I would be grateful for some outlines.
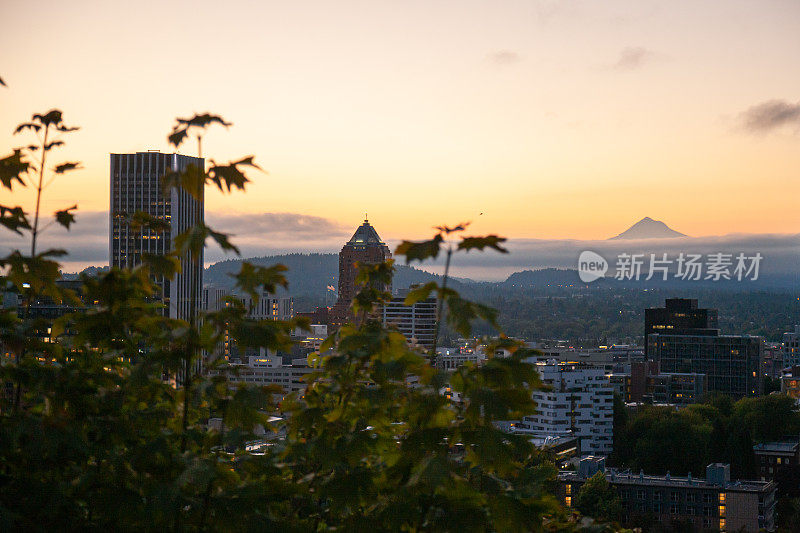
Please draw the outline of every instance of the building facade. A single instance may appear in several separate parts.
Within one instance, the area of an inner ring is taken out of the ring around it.
[[[362,225],[358,227],[351,239],[345,244],[340,252],[339,257],[338,297],[336,303],[331,310],[331,323],[335,325],[344,323],[352,319],[350,307],[355,296],[358,291],[356,280],[358,269],[357,263],[374,264],[380,263],[393,257],[387,245],[383,242],[373,226],[365,219]],[[391,290],[391,287],[382,287],[386,290]]]
[[[787,332],[783,334],[783,360],[782,362],[784,367],[789,367],[797,365],[800,365],[800,325],[794,325],[794,332]]]
[[[521,431],[533,431],[549,433],[556,435],[568,430],[580,439],[581,454],[606,455],[611,453],[613,445],[613,390],[603,369],[588,365],[578,364],[543,364],[539,362],[536,366],[544,383],[552,390],[537,390],[532,394],[537,406],[537,414],[525,417],[514,425]]]
[[[718,392],[735,397],[757,396],[761,394],[763,389],[762,352],[763,338],[753,336],[715,335],[693,335],[649,334],[649,356],[658,363],[661,370],[666,373],[705,374],[708,392]]]
[[[718,327],[718,313],[716,309],[708,309],[698,308],[698,300],[692,299],[671,298],[665,300],[665,308],[649,308],[645,310],[645,325],[644,336],[645,356],[650,356],[648,344],[650,334],[693,335],[704,335],[713,334]]]
[[[590,457],[582,459],[577,472],[563,471],[558,474],[558,488],[560,500],[568,507],[573,507],[574,500],[584,483],[599,471],[603,472],[608,482],[615,488],[621,499],[623,508],[623,525],[640,528],[645,520],[664,526],[675,526],[675,530],[708,531],[733,531],[749,533],[775,530],[776,483],[769,481],[731,481],[729,464],[712,464],[706,467],[706,479],[695,479],[691,477],[656,476],[604,468],[604,458]]]
[[[165,255],[170,252],[176,237],[197,223],[204,220],[204,199],[197,200],[181,188],[174,188],[170,191],[163,191],[161,179],[168,171],[183,171],[191,164],[204,169],[204,160],[200,158],[151,151],[131,154],[110,154],[110,199],[109,248],[110,266],[122,268],[133,268],[142,264],[142,254]],[[170,279],[158,278],[153,279],[160,290],[159,298],[165,306],[166,314],[172,318],[189,319],[194,297],[194,309],[200,309],[202,285],[203,256],[202,251],[194,262],[187,256],[181,258],[181,272]],[[130,216],[138,210],[169,224],[169,231],[157,231],[145,228],[131,227]]]
[[[685,405],[702,401],[707,391],[707,382],[705,374],[691,373],[661,373],[655,361],[633,362],[629,373],[614,373],[609,376],[611,384],[615,392],[621,396],[626,403],[647,403],[681,405]]]
[[[433,346],[436,322],[437,298],[429,298],[410,305],[405,305],[405,299],[409,291],[407,288],[401,291],[382,307],[382,319],[384,326],[390,326],[395,328],[405,336],[411,346],[420,348],[424,350],[431,350]]]

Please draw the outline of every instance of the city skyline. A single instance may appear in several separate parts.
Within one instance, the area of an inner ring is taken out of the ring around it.
[[[357,3],[288,5],[235,3],[220,10],[207,3],[189,11],[180,3],[160,7],[161,15],[151,20],[146,9],[128,12],[107,4],[52,4],[37,25],[52,36],[46,43],[29,34],[14,1],[1,8],[8,28],[0,37],[6,50],[16,45],[27,54],[10,57],[1,74],[8,87],[0,88],[1,140],[10,146],[23,142],[10,133],[33,112],[60,106],[71,123],[81,126],[61,156],[84,162],[84,170],[56,181],[46,196],[45,212],[78,202],[78,224],[108,209],[108,153],[159,149],[168,153],[166,137],[174,117],[208,109],[235,123],[229,131],[210,130],[204,144],[206,154],[222,162],[252,153],[269,174],[256,174],[247,195],[208,193],[208,220],[260,217],[285,232],[283,240],[311,249],[334,249],[368,209],[387,242],[427,236],[434,224],[472,220],[474,232],[502,234],[514,240],[607,239],[648,215],[688,235],[797,234],[800,222],[791,191],[797,189],[800,73],[791,67],[800,29],[800,8],[792,2],[767,2],[720,2],[687,6],[652,3],[512,2],[489,9],[486,2],[425,4]],[[190,28],[215,28],[225,39],[190,34]],[[144,39],[136,29],[145,25],[158,39]],[[60,85],[40,83],[42,71]],[[125,27],[114,25],[124,15]],[[15,193],[14,200],[31,204]]]

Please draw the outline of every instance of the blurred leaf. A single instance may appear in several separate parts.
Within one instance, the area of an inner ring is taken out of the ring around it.
[[[169,279],[181,272],[181,264],[180,259],[172,255],[154,254],[144,252],[140,255],[143,264],[149,267],[152,274]]]
[[[237,166],[249,166],[257,169],[262,170],[259,166],[254,163],[252,155],[251,156],[229,164],[230,165],[216,165],[213,161],[208,173],[209,179],[222,191],[230,192],[233,187],[244,191],[245,185],[249,180],[245,175]]]
[[[53,125],[58,125],[62,120],[62,111],[54,109],[43,115],[39,114],[34,114],[32,118],[35,122],[38,120],[41,124],[46,126]]]
[[[204,114],[198,114],[188,119],[177,118],[176,121],[177,122],[168,138],[169,143],[176,147],[180,146],[189,134],[189,130],[193,128],[200,129],[204,129],[215,123],[219,124],[227,128],[232,124],[225,121],[219,116],[206,113]]]
[[[48,151],[54,147],[64,146],[62,145],[66,144],[63,141],[57,140],[44,145],[44,151]]]
[[[174,245],[176,250],[181,253],[191,252],[197,256],[206,245],[206,241],[209,237],[217,243],[223,251],[232,251],[239,255],[239,249],[229,241],[229,235],[215,231],[201,222],[189,228],[175,238]]]
[[[54,172],[57,174],[62,174],[68,171],[74,170],[82,168],[79,162],[68,162],[62,164],[55,167]]]
[[[13,154],[0,159],[0,181],[5,188],[12,190],[13,181],[17,181],[20,185],[25,186],[25,183],[21,176],[29,171],[30,167],[29,163],[23,159],[22,153],[20,149],[15,149]]]
[[[7,87],[6,83],[5,83],[1,77],[0,78],[0,85],[5,86],[3,87]]]
[[[24,211],[20,206],[10,207],[0,205],[0,225],[18,234],[23,234],[20,230],[25,229],[31,229],[31,227]]]
[[[507,249],[503,248],[500,244],[506,241],[506,238],[496,236],[495,234],[482,237],[466,237],[462,238],[462,242],[458,244],[458,249],[468,251],[474,249],[482,250],[487,247],[492,248],[502,253],[508,253]]]
[[[135,231],[139,231],[142,229],[147,229],[155,233],[165,232],[170,230],[170,223],[163,218],[157,217],[143,211],[135,211],[129,218],[130,227]]]
[[[71,207],[67,208],[63,210],[56,211],[54,215],[57,223],[69,229],[70,225],[75,222],[75,216],[70,212],[78,209],[76,204]]]
[[[432,240],[418,242],[406,241],[402,241],[397,247],[395,251],[396,255],[405,255],[407,264],[413,260],[423,261],[428,258],[435,258],[438,256],[443,239],[440,234],[435,236]]]
[[[29,129],[37,132],[41,129],[41,125],[30,122],[22,123],[17,126],[13,133],[17,134],[27,129]]]
[[[437,226],[434,228],[438,230],[442,233],[449,234],[451,233],[463,231],[469,226],[470,222],[465,222],[457,225],[453,227],[449,227],[445,225],[441,226]]]
[[[431,292],[435,292],[438,288],[437,282],[429,282],[425,284],[409,291],[404,301],[404,305],[409,306],[413,306],[415,303],[429,299]]]
[[[206,177],[204,170],[193,163],[188,165],[181,171],[168,170],[161,179],[162,183],[162,189],[165,195],[174,188],[181,188],[198,201],[204,200],[204,188]]]
[[[240,272],[236,274],[232,274],[236,281],[236,287],[247,293],[252,299],[254,303],[258,301],[262,293],[274,294],[278,286],[288,288],[288,281],[284,275],[289,269],[283,265],[278,264],[267,267],[258,266],[245,261],[241,265]]]

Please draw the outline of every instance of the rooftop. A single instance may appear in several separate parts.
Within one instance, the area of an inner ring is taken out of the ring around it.
[[[372,244],[383,245],[385,244],[378,235],[374,227],[370,225],[367,219],[365,219],[361,226],[359,226],[354,234],[347,244],[350,245],[361,245]]]
[[[661,476],[635,474],[627,470],[621,471],[611,468],[606,468],[605,473],[606,479],[612,483],[624,483],[638,485],[673,487],[721,488],[720,485],[708,482],[704,479],[694,479],[689,476],[685,477]],[[724,486],[725,490],[752,492],[757,492],[769,490],[774,486],[774,482],[768,481],[744,481],[739,480],[726,482]],[[563,471],[558,474],[560,481],[584,481],[587,480],[576,472],[568,471]]]
[[[760,443],[753,446],[754,452],[795,453],[800,446],[800,442],[796,441],[781,441],[779,442],[772,442]]]

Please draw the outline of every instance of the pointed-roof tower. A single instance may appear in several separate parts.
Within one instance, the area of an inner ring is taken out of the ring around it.
[[[380,263],[392,257],[391,253],[388,247],[382,240],[375,229],[365,216],[364,221],[356,230],[352,237],[343,247],[339,255],[338,299],[332,310],[332,317],[334,321],[341,324],[350,318],[350,306],[357,291],[355,280],[358,271],[356,263]]]

